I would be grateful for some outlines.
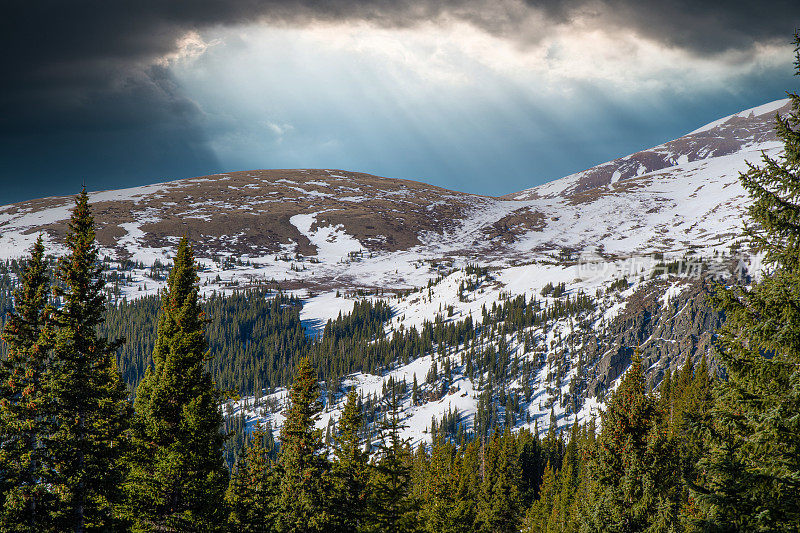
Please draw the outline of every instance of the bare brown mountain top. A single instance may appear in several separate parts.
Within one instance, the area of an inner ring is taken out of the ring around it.
[[[205,176],[127,189],[90,193],[101,245],[118,259],[137,258],[144,262],[165,259],[181,235],[189,236],[201,257],[235,255],[256,258],[302,254],[336,266],[334,276],[339,275],[349,257],[360,252],[404,252],[413,248],[413,253],[399,262],[415,257],[453,256],[472,261],[493,262],[527,261],[540,252],[597,247],[616,255],[720,245],[737,235],[746,194],[738,182],[738,174],[764,150],[777,155],[780,149],[772,130],[775,113],[787,111],[787,101],[778,101],[722,119],[676,140],[522,192],[499,198],[463,193],[415,181],[379,177],[363,173],[326,169],[252,170]],[[0,207],[0,256],[7,258],[24,255],[38,232],[45,231],[55,252],[64,238],[72,197],[52,197]],[[399,268],[391,260],[381,267],[394,272]]]
[[[119,241],[130,232],[131,225],[136,227],[137,245],[152,248],[170,247],[178,236],[186,235],[196,244],[199,254],[211,255],[221,250],[253,256],[275,253],[284,250],[283,245],[294,245],[296,252],[313,256],[317,250],[290,220],[295,214],[316,213],[312,231],[318,226],[343,226],[346,233],[356,238],[369,250],[397,251],[419,244],[419,236],[426,232],[441,233],[463,218],[466,211],[489,198],[449,190],[415,181],[379,177],[362,173],[333,170],[290,169],[242,171],[188,179],[120,191],[110,191],[91,194],[100,243],[124,256],[127,250]],[[18,225],[21,221],[19,215],[45,213],[50,215],[30,218],[28,228],[17,228],[27,232],[45,231],[57,240],[63,236],[72,199],[68,197],[54,197],[23,202],[6,207],[2,214],[14,215]]]

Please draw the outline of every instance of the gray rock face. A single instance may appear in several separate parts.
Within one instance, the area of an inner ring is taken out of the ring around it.
[[[716,365],[713,346],[714,332],[724,321],[724,315],[711,307],[708,299],[710,286],[700,280],[686,282],[686,288],[677,296],[663,301],[668,282],[664,281],[651,282],[633,294],[628,300],[626,309],[612,321],[601,340],[608,348],[599,358],[596,377],[588,383],[587,394],[591,396],[607,390],[622,374],[628,367],[635,349],[639,348],[651,387],[659,385],[668,367],[674,369],[684,364],[688,357],[696,363],[705,355],[713,369]]]

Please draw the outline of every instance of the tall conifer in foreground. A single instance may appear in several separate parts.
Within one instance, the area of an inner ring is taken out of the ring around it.
[[[521,501],[519,491],[520,479],[520,470],[514,466],[515,452],[513,448],[514,439],[507,425],[504,432],[495,431],[487,444],[484,452],[485,456],[485,466],[481,490],[477,504],[476,531],[488,533],[507,533],[519,531],[520,509]]]
[[[335,485],[335,498],[334,511],[335,529],[339,531],[358,531],[363,527],[367,502],[368,456],[362,444],[361,433],[363,426],[361,405],[354,387],[348,394],[346,403],[338,423],[338,434],[335,439],[335,461],[333,467],[333,474]]]
[[[117,370],[115,353],[118,343],[98,336],[96,329],[102,321],[105,309],[104,282],[95,235],[94,223],[85,189],[77,196],[66,239],[68,254],[59,263],[54,294],[61,299],[61,308],[54,313],[54,331],[52,363],[46,385],[53,410],[51,421],[52,433],[45,442],[50,458],[50,488],[60,501],[52,513],[58,530],[82,532],[114,529],[112,510],[119,497],[120,461],[124,433],[130,414],[127,392]]]
[[[412,472],[412,491],[420,503],[420,523],[425,525],[424,530],[448,533],[472,531],[474,519],[471,513],[465,512],[463,505],[467,495],[463,492],[464,486],[459,486],[458,467],[454,460],[456,450],[453,444],[444,440],[443,435],[439,434],[432,440],[430,457],[420,452],[426,447],[421,446],[417,449],[414,466],[418,473]],[[477,484],[477,480],[471,477],[471,481]],[[419,479],[421,470],[424,477]]]
[[[226,496],[226,502],[230,512],[228,522],[229,530],[233,533],[270,533],[277,530],[275,503],[277,499],[277,482],[274,469],[271,468],[268,451],[264,444],[265,432],[258,422],[250,436],[250,440],[235,464]]]
[[[40,531],[46,529],[46,511],[53,498],[45,483],[46,451],[42,444],[47,432],[46,410],[48,406],[44,379],[51,340],[47,326],[49,282],[41,235],[37,240],[21,275],[19,288],[15,291],[14,311],[8,315],[2,336],[9,354],[0,367],[0,488],[2,495],[0,506],[0,531]]]
[[[401,430],[407,426],[400,420],[401,405],[396,393],[396,388],[393,384],[383,400],[384,411],[379,427],[379,441],[372,473],[371,485],[373,509],[370,517],[375,531],[394,533],[414,530],[416,526],[416,507],[411,495],[411,456],[408,446],[408,440],[401,437]]]
[[[706,426],[711,451],[700,467],[707,472],[705,483],[695,488],[697,497],[706,506],[707,516],[703,526],[710,529],[745,531],[796,531],[800,520],[800,95],[790,94],[792,109],[788,116],[776,118],[776,133],[784,144],[784,154],[776,158],[762,157],[763,166],[752,166],[740,179],[754,202],[747,210],[751,221],[745,229],[750,242],[764,257],[768,270],[763,279],[749,288],[720,286],[715,293],[715,304],[726,313],[726,322],[719,332],[719,360],[728,377],[721,383],[712,413],[714,422]],[[800,75],[800,33],[794,33],[796,75]]]
[[[130,471],[125,486],[129,516],[134,522],[134,531],[214,531],[220,529],[225,519],[223,500],[227,484],[227,473],[222,460],[224,437],[221,433],[222,417],[219,395],[203,365],[207,352],[203,315],[199,301],[198,278],[192,250],[185,236],[179,244],[163,298],[153,356],[153,364],[138,387],[135,402],[136,415],[133,430],[133,449],[129,458]]]
[[[679,475],[677,451],[674,442],[668,438],[666,428],[660,424],[662,418],[658,410],[655,398],[647,393],[641,359],[637,350],[630,365],[602,415],[602,429],[597,441],[596,455],[590,465],[591,487],[581,531],[587,532],[600,532],[671,531],[676,527],[679,504]]]
[[[330,509],[331,482],[328,462],[322,455],[322,431],[314,426],[322,409],[316,373],[307,357],[299,361],[289,396],[290,402],[280,436],[281,446],[279,458],[279,531],[291,532],[328,531],[332,520]]]

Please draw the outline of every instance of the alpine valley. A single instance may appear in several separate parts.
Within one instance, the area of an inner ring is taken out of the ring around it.
[[[773,131],[775,116],[790,111],[789,100],[780,100],[721,119],[674,140],[542,185],[500,197],[468,194],[411,181],[331,169],[262,170],[242,171],[88,194],[106,267],[109,306],[104,327],[109,334],[129,340],[118,352],[118,365],[128,386],[136,386],[150,362],[159,299],[179,238],[187,235],[197,256],[211,342],[210,367],[218,386],[234,392],[227,406],[228,424],[242,428],[262,419],[275,431],[283,424],[288,384],[298,357],[309,354],[319,370],[326,405],[318,426],[329,429],[340,416],[348,389],[357,388],[366,405],[367,421],[374,421],[380,398],[390,390],[400,391],[405,436],[415,443],[430,440],[433,431],[482,433],[498,425],[545,430],[595,418],[639,347],[650,387],[657,387],[666,372],[706,356],[713,366],[712,334],[724,318],[707,303],[711,278],[746,283],[759,275],[758,257],[746,252],[740,238],[748,198],[738,179],[749,163],[759,164],[762,152],[774,157],[784,149]],[[48,253],[62,254],[73,197],[51,197],[0,206],[0,258],[5,262],[2,305],[8,309],[19,263],[41,233]]]

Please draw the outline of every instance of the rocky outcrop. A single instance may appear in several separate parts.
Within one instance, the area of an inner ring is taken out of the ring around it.
[[[711,307],[709,300],[709,286],[700,279],[692,280],[659,280],[646,284],[629,297],[625,309],[611,321],[599,343],[608,347],[598,361],[594,378],[590,381],[586,391],[586,396],[594,396],[606,390],[622,375],[629,365],[635,349],[640,348],[649,383],[654,387],[658,385],[669,367],[676,368],[690,358],[696,362],[706,355],[710,364],[714,367],[713,341],[717,328],[724,322],[724,315]]]

